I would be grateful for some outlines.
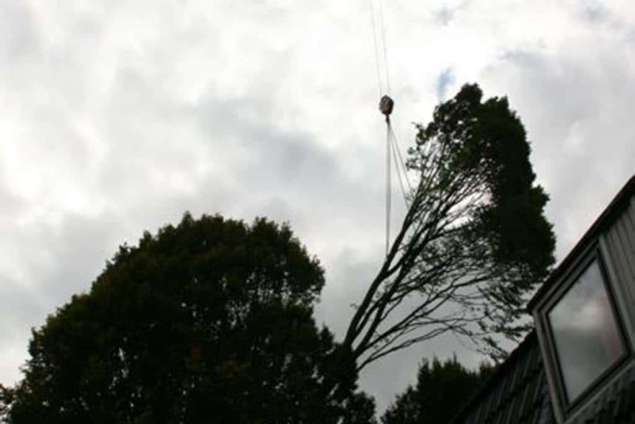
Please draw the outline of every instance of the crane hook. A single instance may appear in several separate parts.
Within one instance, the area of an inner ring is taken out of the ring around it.
[[[394,106],[394,102],[392,98],[387,95],[384,95],[380,100],[379,104],[379,108],[382,114],[384,114],[387,122],[389,121],[389,117],[393,110]]]

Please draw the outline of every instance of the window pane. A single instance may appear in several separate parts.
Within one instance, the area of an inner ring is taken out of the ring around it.
[[[578,279],[549,313],[549,318],[566,391],[569,401],[573,401],[595,380],[625,353],[625,349],[603,279],[598,262],[594,261]]]

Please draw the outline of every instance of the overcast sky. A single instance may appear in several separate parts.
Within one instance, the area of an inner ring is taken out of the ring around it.
[[[351,313],[350,309],[380,263],[383,248],[384,126],[377,108],[378,94],[369,0],[173,1],[62,1],[0,0],[0,305],[0,383],[11,384],[20,377],[19,368],[26,358],[30,328],[42,325],[46,316],[76,293],[87,289],[120,243],[135,243],[143,231],[178,221],[186,209],[194,214],[217,213],[250,221],[257,215],[288,222],[311,252],[319,256],[326,270],[327,282],[316,318],[340,333]],[[635,170],[635,5],[632,1],[552,0],[451,1],[389,0],[384,5],[391,87],[396,106],[393,118],[403,150],[414,140],[413,122],[427,122],[435,104],[454,95],[464,82],[479,82],[487,96],[507,95],[525,124],[533,148],[532,159],[539,181],[551,196],[547,214],[555,226],[560,260]],[[472,367],[480,360],[450,338],[419,346],[369,368],[362,377],[363,388],[377,398],[379,411],[414,378],[418,364],[423,357],[456,355]]]

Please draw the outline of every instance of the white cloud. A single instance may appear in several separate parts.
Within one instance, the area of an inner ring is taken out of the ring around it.
[[[76,291],[85,290],[120,242],[137,240],[143,230],[178,220],[184,211],[218,213],[250,220],[258,214],[289,221],[309,249],[323,259],[328,279],[318,317],[339,331],[381,256],[383,241],[383,123],[377,109],[377,88],[368,2],[320,2],[276,1],[241,3],[227,1],[64,3],[0,1],[0,163],[0,300],[9,324],[0,327],[1,382],[12,383],[25,356],[30,327],[43,324],[45,316]],[[532,143],[535,171],[553,198],[548,210],[558,232],[560,257],[572,245],[635,168],[632,73],[635,63],[635,9],[630,2],[449,1],[438,7],[419,1],[384,2],[392,92],[397,102],[394,120],[403,145],[412,141],[412,121],[427,121],[441,84],[449,97],[465,81],[480,81],[487,95],[507,95],[526,125]],[[449,355],[461,345],[444,339],[378,364],[363,376],[364,387],[378,396],[380,410],[414,375],[421,356]],[[479,358],[466,352],[465,360],[474,366]],[[454,78],[441,79],[449,68]]]

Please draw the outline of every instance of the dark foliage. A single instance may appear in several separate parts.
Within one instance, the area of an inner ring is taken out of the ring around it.
[[[398,396],[394,403],[388,408],[381,420],[382,424],[445,424],[450,422],[459,411],[460,407],[466,403],[478,388],[482,384],[492,375],[493,369],[483,364],[478,372],[465,369],[455,358],[442,363],[435,358],[430,366],[427,362],[419,369],[416,387],[409,386],[404,393]]]
[[[480,204],[474,215],[474,232],[490,245],[490,253],[500,264],[513,264],[520,267],[527,267],[534,280],[542,278],[554,261],[553,254],[555,242],[551,227],[544,217],[543,210],[548,198],[541,186],[533,185],[535,178],[529,158],[530,150],[523,124],[514,112],[510,110],[507,98],[491,98],[482,103],[482,92],[477,85],[465,85],[454,99],[442,104],[436,109],[433,121],[426,127],[419,127],[418,147],[434,141],[447,144],[449,150],[448,163],[464,172],[481,176],[488,199]],[[422,156],[420,150],[415,156],[415,162]]]
[[[187,213],[179,225],[163,227],[155,237],[146,232],[137,247],[123,246],[93,284],[89,293],[78,295],[48,318],[45,326],[33,333],[24,380],[15,387],[9,404],[9,424],[38,423],[167,423],[333,423],[341,417],[349,424],[371,422],[374,411],[373,401],[355,391],[356,370],[345,350],[340,349],[327,329],[318,330],[312,317],[313,305],[325,281],[318,260],[309,256],[287,226],[280,227],[262,218],[250,225],[216,216],[195,220]],[[329,389],[337,379],[337,392]]]
[[[7,419],[9,410],[9,406],[13,401],[13,391],[7,388],[0,384],[0,422],[4,422]]]
[[[483,101],[481,89],[476,85],[465,85],[455,97],[441,104],[435,109],[432,122],[419,126],[415,147],[410,150],[408,167],[419,179],[409,195],[409,208],[385,260],[358,306],[348,328],[344,344],[350,347],[359,369],[393,352],[450,332],[473,344],[476,349],[497,358],[506,354],[492,336],[498,334],[517,341],[527,329],[522,319],[527,294],[546,277],[554,260],[555,240],[551,225],[544,216],[544,208],[548,198],[535,179],[529,159],[530,148],[523,125],[505,98],[493,98]]]

